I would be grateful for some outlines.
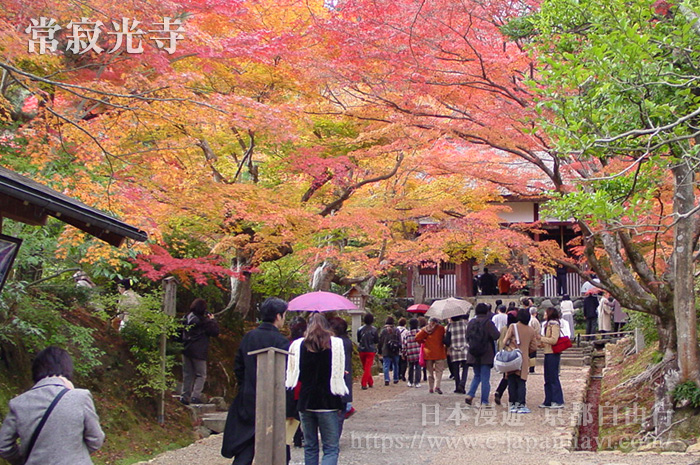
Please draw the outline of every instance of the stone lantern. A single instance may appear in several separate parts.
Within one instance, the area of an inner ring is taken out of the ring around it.
[[[365,309],[367,300],[370,296],[361,288],[355,285],[353,285],[351,289],[343,295],[357,306],[357,310],[348,310],[348,312],[351,316],[351,338],[353,342],[358,343],[357,336],[357,332],[362,324],[362,318],[366,311]]]

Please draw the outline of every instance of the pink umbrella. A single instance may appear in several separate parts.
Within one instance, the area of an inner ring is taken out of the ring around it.
[[[408,312],[413,313],[419,313],[424,314],[429,308],[430,307],[426,304],[416,304],[409,306],[407,309]]]
[[[347,310],[354,310],[359,308],[348,299],[340,295],[334,293],[322,291],[316,291],[301,295],[289,301],[288,308],[289,311],[316,311],[321,312]]]

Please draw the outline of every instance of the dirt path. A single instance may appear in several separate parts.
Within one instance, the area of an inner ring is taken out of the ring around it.
[[[566,449],[571,440],[574,405],[582,400],[585,371],[580,368],[562,368],[561,378],[567,404],[565,409],[553,410],[536,408],[543,400],[543,381],[540,367],[540,372],[529,377],[528,384],[528,405],[533,410],[531,414],[509,414],[505,405],[491,409],[466,408],[463,395],[453,394],[454,383],[445,376],[443,383],[444,395],[428,394],[427,383],[420,388],[409,388],[403,383],[385,387],[379,378],[372,389],[363,391],[356,386],[354,403],[357,413],[346,422],[341,441],[340,465],[458,465],[470,463],[496,465],[594,465],[691,465],[700,460],[700,456],[673,453],[653,454],[637,454],[570,452]],[[165,453],[146,463],[154,465],[226,465],[232,462],[219,456],[222,435],[215,435],[182,449]],[[291,465],[303,465],[303,449],[293,449]],[[492,393],[501,376],[492,372]]]

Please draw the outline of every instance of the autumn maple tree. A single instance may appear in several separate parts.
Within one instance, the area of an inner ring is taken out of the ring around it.
[[[622,296],[635,308],[653,314],[659,323],[666,359],[676,357],[681,380],[699,381],[700,377],[695,300],[695,266],[700,226],[698,221],[697,176],[698,129],[697,62],[700,39],[697,8],[685,3],[674,5],[668,2],[609,2],[584,9],[571,2],[545,2],[541,15],[530,19],[542,36],[538,48],[546,53],[542,92],[556,117],[550,130],[560,150],[572,153],[587,181],[558,204],[562,211],[586,217],[606,250],[620,249],[635,267],[633,271],[611,254],[609,263],[593,263],[601,271],[607,289]],[[620,15],[631,8],[633,15]]]
[[[2,63],[7,126],[5,147],[20,146],[22,153],[3,159],[4,164],[34,176],[97,207],[104,208],[149,231],[156,243],[170,231],[188,234],[208,244],[213,252],[227,259],[232,270],[230,306],[244,313],[249,309],[249,274],[260,264],[293,252],[313,268],[334,272],[320,281],[369,282],[391,266],[469,257],[493,260],[509,258],[513,248],[530,246],[525,235],[499,230],[493,190],[469,185],[444,166],[447,155],[456,153],[448,145],[430,147],[424,143],[424,128],[386,120],[381,106],[357,116],[337,111],[340,101],[329,104],[336,92],[346,92],[332,74],[324,75],[326,59],[343,45],[336,36],[320,43],[317,27],[337,13],[320,2],[179,2],[163,2],[145,9],[138,3],[91,2],[86,12],[84,3],[67,3],[58,9],[38,2],[28,9],[13,1],[3,7],[3,47],[12,51]],[[57,52],[42,54],[28,52],[25,30],[32,18],[54,18],[61,26],[86,15],[107,24],[118,18],[138,18],[147,29],[164,17],[177,18],[185,27],[175,53],[169,54],[145,39],[143,53],[69,53],[69,33],[57,34]],[[415,241],[419,218],[451,221],[425,229]],[[494,234],[510,236],[487,254],[482,247]],[[93,249],[90,258],[114,257],[114,250]],[[350,107],[362,104],[362,95],[353,95]]]
[[[617,298],[625,307],[651,315],[656,321],[667,367],[672,367],[677,356],[682,379],[697,379],[699,371],[694,296],[694,263],[698,235],[695,158],[697,134],[696,61],[698,12],[686,3],[649,2],[590,5],[563,1],[544,2],[542,15],[539,2],[377,2],[346,0],[314,27],[323,60],[307,67],[327,80],[326,100],[314,111],[371,123],[391,134],[400,129],[411,149],[423,154],[419,170],[427,176],[451,173],[468,182],[490,182],[519,195],[542,194],[560,198],[548,212],[559,218],[574,218],[582,233],[571,257],[550,257],[590,280],[590,271],[597,272],[601,287]],[[454,212],[437,208],[432,215]],[[444,227],[455,223],[442,217]],[[387,143],[401,143],[389,137]]]

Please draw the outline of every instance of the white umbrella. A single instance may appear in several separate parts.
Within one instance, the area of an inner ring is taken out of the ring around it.
[[[465,300],[449,297],[451,298],[436,301],[430,306],[425,315],[427,317],[434,317],[443,320],[457,316],[469,314],[473,305]]]

